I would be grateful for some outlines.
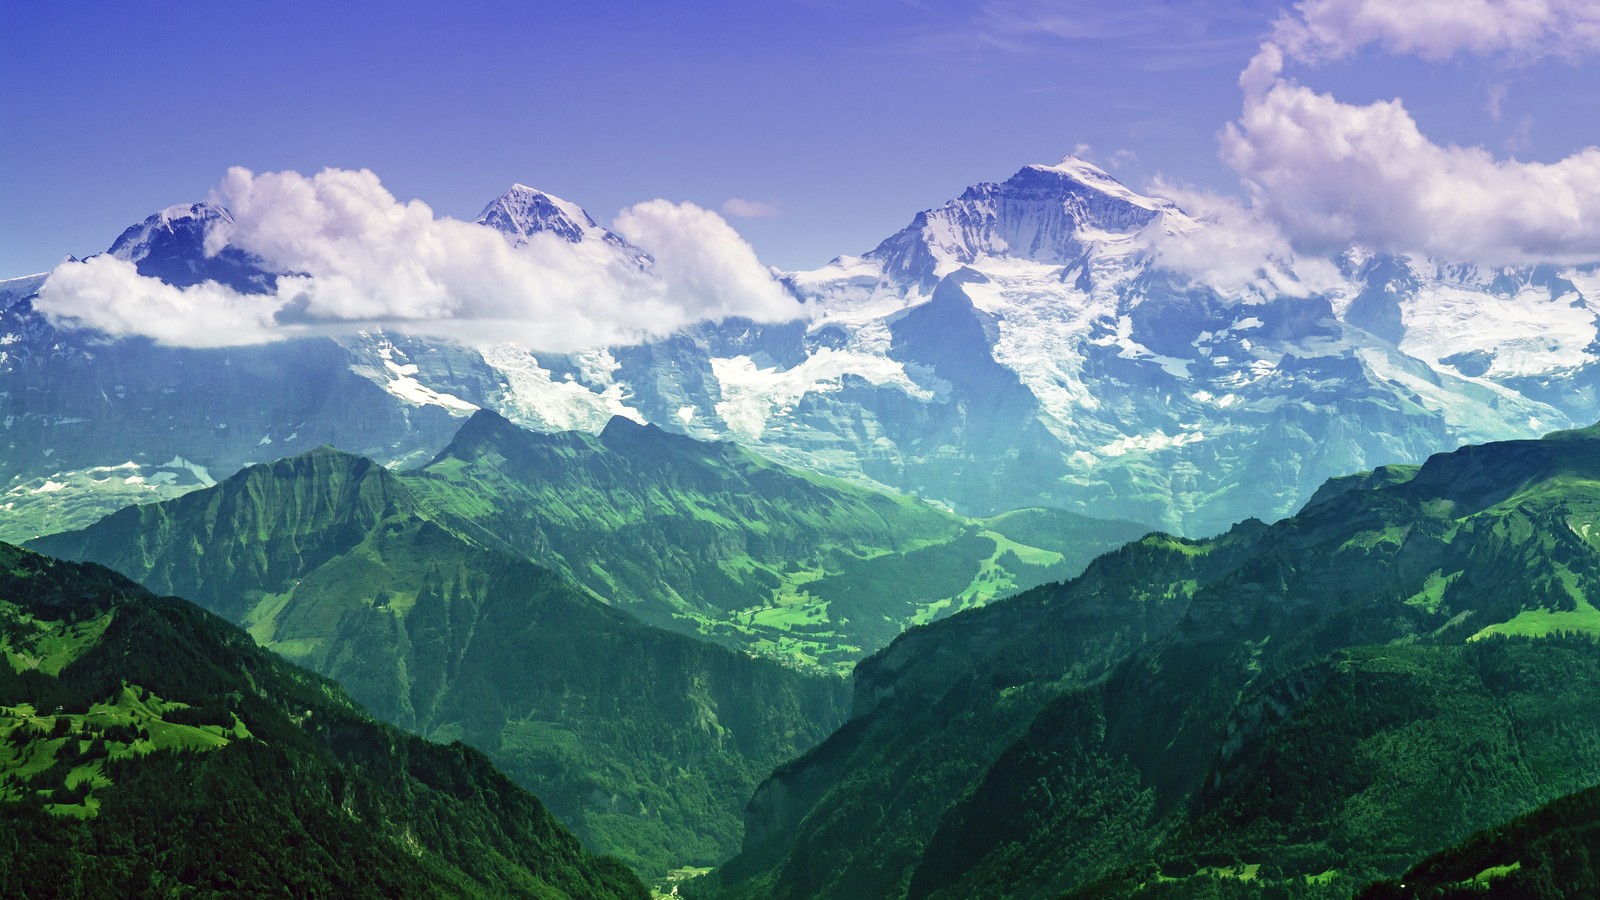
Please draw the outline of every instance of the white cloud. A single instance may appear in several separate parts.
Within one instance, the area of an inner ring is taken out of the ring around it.
[[[689,203],[676,205],[659,199],[632,206],[619,214],[613,227],[622,237],[653,254],[655,262],[652,271],[664,289],[663,301],[681,311],[686,321],[741,316],[764,321],[778,321],[797,318],[801,311],[795,300],[776,282],[773,272],[761,264],[753,248],[719,215]]]
[[[781,214],[781,209],[776,205],[768,202],[735,197],[731,197],[721,205],[721,210],[725,215],[742,218],[755,218],[774,217]]]
[[[1221,135],[1221,158],[1241,176],[1256,208],[1272,218],[1296,244],[1322,249],[1351,243],[1477,262],[1583,262],[1600,259],[1600,148],[1589,147],[1553,164],[1498,158],[1483,148],[1436,144],[1424,135],[1400,99],[1353,106],[1302,85],[1283,75],[1286,58],[1314,62],[1343,57],[1368,44],[1438,60],[1458,53],[1574,56],[1600,47],[1600,7],[1554,0],[1438,0],[1390,5],[1372,0],[1308,0],[1297,7],[1302,18],[1284,18],[1239,79],[1245,95],[1243,113]]]
[[[1225,295],[1236,295],[1253,289],[1263,293],[1301,295],[1314,290],[1326,290],[1337,283],[1338,274],[1332,264],[1319,259],[1298,257],[1288,237],[1271,220],[1234,198],[1180,185],[1158,177],[1152,184],[1149,192],[1176,202],[1194,220],[1170,219],[1165,230],[1152,236],[1150,245],[1153,260],[1162,267],[1185,275]]]
[[[1272,265],[1274,260],[1292,258],[1293,252],[1287,240],[1271,222],[1262,219],[1236,199],[1190,188],[1159,178],[1151,184],[1150,193],[1172,200],[1197,220],[1152,236],[1151,247],[1155,261],[1163,267],[1188,275],[1225,293],[1237,291],[1257,279],[1261,270]]]
[[[1344,58],[1368,45],[1377,45],[1389,52],[1438,62],[1463,52],[1480,56],[1505,55],[1524,60],[1552,56],[1575,59],[1600,51],[1600,4],[1589,0],[1321,0],[1303,0],[1295,6],[1295,15],[1285,14],[1276,22],[1272,41],[1294,59],[1311,62]]]
[[[229,172],[213,198],[231,210],[233,222],[216,224],[206,238],[209,253],[228,245],[259,256],[272,271],[285,272],[271,294],[247,295],[210,282],[184,291],[138,275],[131,265],[101,258],[58,266],[42,290],[38,308],[54,320],[120,334],[142,334],[168,344],[205,346],[253,343],[301,335],[380,327],[482,342],[514,341],[539,350],[564,350],[637,341],[711,316],[740,315],[764,321],[791,319],[802,313],[736,232],[712,212],[655,200],[622,212],[618,226],[657,262],[647,271],[597,241],[576,245],[544,232],[515,248],[492,228],[436,216],[424,202],[398,202],[370,171],[326,170],[310,178],[293,172],[255,174],[237,167]]]
[[[104,254],[81,262],[66,262],[53,271],[42,287],[34,306],[60,326],[96,328],[115,336],[144,335],[161,343],[200,347],[217,347],[265,342],[278,336],[272,317],[276,307],[212,282],[181,289],[138,274],[133,263]]]

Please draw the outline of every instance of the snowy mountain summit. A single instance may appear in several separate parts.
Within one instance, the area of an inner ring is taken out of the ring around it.
[[[1342,260],[1345,282],[1320,294],[1285,270],[1228,294],[1163,264],[1160,248],[1213,228],[1162,198],[1143,196],[1085,160],[1069,157],[1056,165],[1028,165],[1003,182],[974,185],[863,254],[787,278],[819,310],[798,346],[741,335],[737,344],[702,336],[726,433],[786,462],[880,481],[978,513],[1041,503],[1102,515],[1134,518],[1191,533],[1212,533],[1245,516],[1276,517],[1295,510],[1325,478],[1476,441],[1526,436],[1600,416],[1592,389],[1563,396],[1517,373],[1522,381],[1486,379],[1487,359],[1527,359],[1521,328],[1468,328],[1463,319],[1504,319],[1498,288],[1464,268],[1372,254]],[[1573,272],[1559,278],[1531,271],[1498,279],[1520,308],[1550,310],[1551,347],[1580,348],[1595,338],[1594,278]],[[1542,357],[1584,383],[1595,380],[1594,367],[1572,370],[1572,352]],[[1451,323],[1455,356],[1440,358],[1440,322]],[[1470,344],[1506,340],[1517,334],[1518,345],[1464,355]],[[718,433],[713,419],[695,419],[708,437]],[[652,419],[662,414],[636,398],[637,409]]]
[[[740,319],[694,325],[651,343],[550,354],[516,346],[474,347],[411,335],[376,333],[219,351],[155,348],[52,328],[21,295],[7,308],[0,364],[0,414],[10,417],[12,481],[177,454],[220,475],[279,454],[288,442],[332,442],[391,462],[428,457],[465,411],[487,407],[536,430],[598,430],[617,415],[707,439],[733,439],[783,463],[915,493],[973,515],[1046,505],[1196,534],[1214,533],[1247,516],[1275,518],[1300,507],[1326,479],[1475,442],[1530,436],[1600,418],[1600,277],[1592,267],[1481,268],[1354,249],[1337,257],[1314,291],[1287,269],[1225,291],[1166,264],[1162,248],[1215,228],[1164,199],[1139,194],[1086,160],[1071,157],[967,188],[862,254],[782,277],[811,313],[806,320],[767,325]],[[270,290],[274,275],[231,246],[207,256],[204,235],[227,211],[202,203],[160,212],[121,235],[111,252],[173,285],[215,280],[246,290]],[[518,245],[554,239],[577,246],[590,265],[652,267],[651,258],[568,201],[519,184],[487,205],[476,221]],[[281,398],[276,407],[243,414],[246,402],[216,386],[238,383],[248,394]]]
[[[126,229],[113,243],[107,252],[110,256],[136,263],[148,257],[152,251],[168,240],[188,240],[197,237],[203,240],[205,230],[214,222],[231,223],[232,218],[228,210],[209,202],[171,206]]]
[[[108,255],[134,263],[140,274],[161,279],[169,284],[185,287],[208,281],[215,281],[246,293],[269,291],[276,277],[261,268],[254,256],[226,246],[213,255],[206,252],[206,234],[215,225],[233,223],[228,210],[210,201],[169,207],[126,229],[107,250]]]
[[[880,263],[884,275],[902,283],[928,284],[962,265],[972,265],[987,257],[1012,257],[1062,265],[1079,260],[1096,241],[1122,241],[1163,215],[1183,215],[1173,204],[1134,193],[1098,167],[1070,156],[1058,165],[1029,165],[1001,184],[985,183],[968,188],[961,196],[937,208],[919,213],[910,225],[862,257]]]
[[[552,234],[572,244],[595,242],[609,246],[619,253],[633,260],[642,267],[650,265],[650,256],[619,236],[597,224],[583,208],[569,201],[519,183],[487,205],[474,221],[503,233],[516,246],[524,245],[536,234]]]

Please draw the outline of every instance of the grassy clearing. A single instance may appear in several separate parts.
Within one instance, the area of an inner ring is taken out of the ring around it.
[[[52,676],[58,675],[62,668],[76,659],[97,642],[111,621],[110,613],[77,623],[39,620],[11,604],[0,602],[0,621],[7,627],[0,635],[0,650],[14,671],[38,670]]]
[[[1567,593],[1574,601],[1574,610],[1553,610],[1545,608],[1524,609],[1510,620],[1486,626],[1468,639],[1473,641],[1495,635],[1516,636],[1538,638],[1564,634],[1582,634],[1600,637],[1600,612],[1585,595],[1573,573],[1564,566],[1557,564],[1556,573]]]
[[[17,801],[31,793],[46,801],[46,808],[54,814],[89,818],[96,814],[101,803],[94,792],[113,785],[108,773],[109,762],[165,750],[209,751],[251,736],[248,728],[235,715],[231,726],[178,723],[164,720],[170,712],[189,708],[187,704],[164,700],[136,686],[124,686],[119,694],[80,713],[56,711],[43,715],[30,703],[0,708],[0,801]]]
[[[1395,525],[1389,525],[1384,528],[1360,532],[1346,541],[1339,549],[1341,553],[1353,550],[1365,550],[1370,551],[1382,549],[1388,551],[1397,550],[1404,542],[1406,529]]]
[[[1545,609],[1524,610],[1508,621],[1487,626],[1468,639],[1473,641],[1495,635],[1531,637],[1546,637],[1563,634],[1584,634],[1600,636],[1600,610],[1584,600],[1577,609],[1566,611],[1556,611]]]
[[[1261,863],[1241,863],[1231,866],[1208,866],[1199,868],[1191,875],[1171,876],[1158,872],[1154,879],[1156,883],[1169,884],[1185,882],[1195,879],[1230,880],[1245,882],[1252,882],[1258,880]]]
[[[663,878],[651,886],[652,900],[667,900],[678,896],[678,888],[682,882],[708,874],[712,871],[712,867],[703,867],[686,866],[673,869]]]
[[[260,645],[269,646],[273,644],[278,618],[291,599],[292,591],[279,594],[266,593],[245,615],[240,623]]]
[[[1454,572],[1447,576],[1438,569],[1429,574],[1421,591],[1406,600],[1406,604],[1424,609],[1428,613],[1436,613],[1447,588],[1459,578],[1460,572]]]
[[[1521,868],[1521,862],[1517,861],[1507,865],[1502,865],[1490,867],[1475,875],[1468,884],[1480,887],[1487,887],[1492,880],[1509,874]]]

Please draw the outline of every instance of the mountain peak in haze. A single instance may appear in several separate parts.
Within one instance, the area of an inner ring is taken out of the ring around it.
[[[197,203],[173,205],[124,230],[107,251],[111,256],[137,263],[149,255],[153,245],[161,234],[177,237],[193,232],[203,238],[205,228],[213,221],[232,222],[232,216],[224,207],[205,201]]]
[[[1178,211],[1170,202],[1137,194],[1097,166],[1070,155],[1056,165],[1029,164],[1003,183],[984,182],[967,188],[957,199],[918,214],[910,225],[867,254],[865,258],[882,262],[884,274],[930,284],[956,266],[970,265],[986,257],[1007,257],[1054,264],[1068,264],[1082,257],[1092,243],[1127,238],[1164,214]]]
[[[171,206],[124,230],[107,251],[107,255],[133,263],[141,275],[157,278],[174,286],[185,287],[213,280],[244,293],[269,292],[275,283],[275,275],[264,267],[258,257],[227,245],[214,253],[208,253],[205,245],[208,230],[215,224],[234,222],[231,213],[223,206],[207,201]]]
[[[536,233],[551,233],[570,243],[576,244],[597,241],[610,246],[642,266],[648,265],[650,257],[620,236],[599,225],[583,208],[572,202],[521,183],[516,183],[505,193],[488,204],[474,221],[504,233],[515,246],[525,245]]]
[[[1031,171],[1054,175],[1081,187],[1138,207],[1154,211],[1172,209],[1174,205],[1165,199],[1146,196],[1135,192],[1099,166],[1077,156],[1067,155],[1057,165],[1035,164],[1024,167],[1012,181]]]
[[[531,235],[541,232],[553,233],[572,243],[578,243],[590,236],[605,232],[584,209],[571,202],[520,183],[517,183],[485,207],[475,221],[494,228],[512,237],[518,243],[524,243]]]

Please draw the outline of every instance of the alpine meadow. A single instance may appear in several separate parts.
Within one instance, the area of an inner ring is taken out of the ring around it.
[[[1579,0],[1412,3],[1399,0],[963,0],[707,4],[287,3],[154,7],[11,5],[0,8],[0,103],[9,124],[0,195],[0,894],[33,898],[228,896],[764,900],[1577,898],[1600,895],[1600,156],[1600,6]]]

